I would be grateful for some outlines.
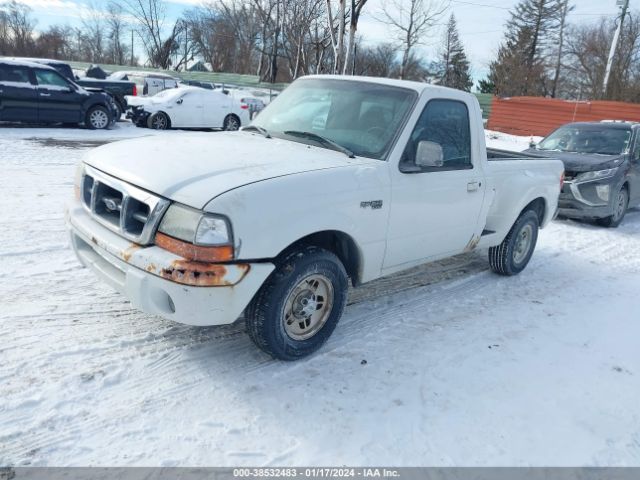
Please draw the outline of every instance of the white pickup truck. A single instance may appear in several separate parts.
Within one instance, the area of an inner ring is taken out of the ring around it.
[[[142,138],[109,144],[90,151],[79,166],[75,183],[76,195],[66,214],[73,246],[81,262],[126,296],[140,310],[182,323],[201,326],[233,323],[244,313],[247,331],[257,346],[278,359],[293,360],[314,352],[332,334],[345,308],[349,279],[355,286],[417,265],[488,246],[490,266],[498,274],[515,275],[525,268],[534,250],[539,230],[555,216],[564,168],[560,161],[536,158],[503,158],[505,153],[486,151],[480,107],[473,94],[406,81],[352,77],[312,76],[295,81],[243,131],[214,134],[186,133],[180,136]]]

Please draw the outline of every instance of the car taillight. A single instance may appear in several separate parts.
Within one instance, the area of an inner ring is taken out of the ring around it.
[[[564,184],[565,178],[565,172],[563,171],[560,178],[560,190],[562,190]]]
[[[137,86],[138,85],[134,84],[133,89],[133,96],[137,96],[138,94],[137,90]]]
[[[249,109],[249,105],[245,104],[241,104],[240,107],[242,109]]]

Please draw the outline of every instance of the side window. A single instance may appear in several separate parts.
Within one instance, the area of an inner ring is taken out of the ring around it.
[[[30,84],[29,76],[29,72],[27,68],[18,66],[6,65],[0,65],[0,83],[13,83],[20,84],[18,83]]]
[[[436,99],[428,102],[419,119],[413,131],[403,154],[400,164],[400,170],[404,172],[431,171],[441,171],[473,168],[471,160],[471,142],[469,114],[466,104],[458,101],[441,99]],[[430,154],[440,158],[441,150],[441,159],[436,166],[425,167],[416,162],[416,158],[419,151],[429,151]],[[421,142],[430,142],[421,144]]]
[[[54,71],[42,70],[36,70],[35,73],[38,85],[43,86],[52,87],[50,86],[59,87],[70,88],[68,83],[61,75]]]

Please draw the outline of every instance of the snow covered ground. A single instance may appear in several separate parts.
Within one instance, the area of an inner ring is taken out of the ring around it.
[[[243,332],[242,323],[222,328],[190,328],[136,312],[126,301],[81,268],[68,247],[63,218],[64,202],[71,196],[74,165],[86,149],[106,140],[153,133],[123,125],[110,132],[51,129],[0,129],[0,263],[0,465],[545,465],[640,465],[640,321],[640,210],[631,211],[620,229],[610,230],[572,221],[556,221],[542,233],[531,265],[517,278],[501,278],[487,271],[486,252],[476,252],[378,281],[353,291],[345,315],[328,344],[313,357],[296,363],[275,362],[258,351]],[[526,148],[529,140],[497,135],[501,148]],[[169,132],[180,142],[180,132]]]

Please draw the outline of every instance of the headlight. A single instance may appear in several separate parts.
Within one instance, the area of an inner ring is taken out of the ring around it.
[[[81,187],[82,179],[84,172],[84,162],[80,161],[76,168],[74,182],[74,193],[76,198],[80,201],[81,191]]]
[[[618,169],[617,166],[616,168],[580,173],[576,178],[576,182],[583,182],[601,179],[610,177],[615,175]]]
[[[197,210],[174,204],[169,207],[162,220],[159,227],[160,232],[170,236],[196,245],[209,246],[219,246],[232,244],[231,230],[226,218],[218,215],[210,215]]]

